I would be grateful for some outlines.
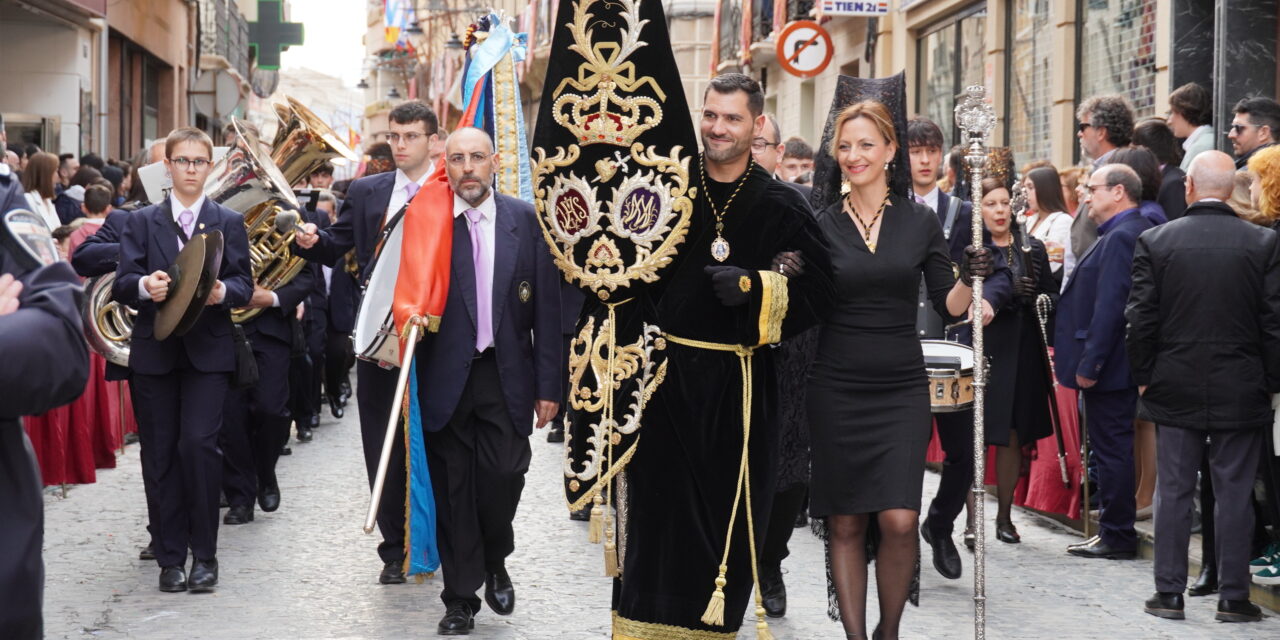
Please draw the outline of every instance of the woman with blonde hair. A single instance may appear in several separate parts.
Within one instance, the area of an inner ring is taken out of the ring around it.
[[[1251,177],[1250,194],[1252,207],[1256,210],[1258,218],[1250,221],[1276,229],[1280,229],[1280,196],[1280,144],[1258,149],[1247,162],[1248,171]]]
[[[923,356],[915,328],[919,285],[923,275],[930,301],[943,318],[960,318],[970,309],[972,275],[991,275],[993,260],[990,251],[967,249],[957,283],[941,227],[931,209],[889,189],[888,176],[901,142],[890,112],[881,102],[866,100],[843,109],[834,121],[831,153],[848,189],[846,194],[821,212],[820,223],[829,243],[837,299],[822,329],[807,394],[812,456],[810,511],[828,536],[828,564],[835,597],[833,616],[841,619],[847,639],[866,639],[867,544],[869,528],[879,528],[875,562],[881,617],[874,638],[897,639],[900,619],[911,589],[918,556],[917,533],[926,449],[932,432]]]

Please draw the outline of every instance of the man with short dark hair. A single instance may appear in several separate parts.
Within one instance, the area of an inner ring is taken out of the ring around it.
[[[1082,543],[1067,547],[1070,554],[1084,557],[1116,559],[1133,558],[1137,550],[1133,432],[1137,401],[1137,386],[1132,377],[1124,346],[1124,307],[1131,285],[1131,268],[1137,236],[1153,225],[1137,209],[1143,185],[1135,172],[1126,165],[1108,164],[1096,169],[1088,180],[1086,199],[1100,238],[1082,257],[1064,286],[1056,317],[1054,369],[1061,385],[1081,391],[1084,418],[1098,475],[1100,512],[1100,533]]]
[[[784,179],[778,174],[780,167],[780,159],[785,152],[786,147],[785,143],[780,142],[781,134],[776,118],[768,113],[765,117],[765,123],[758,135],[754,137],[751,143],[751,153],[754,161],[777,179],[797,190],[807,204],[812,187],[791,182]]]
[[[417,99],[398,104],[390,113],[387,140],[397,168],[393,171],[367,176],[352,183],[335,222],[321,231],[314,223],[305,223],[296,235],[295,251],[304,258],[335,267],[341,265],[348,251],[354,249],[361,281],[366,280],[380,230],[409,202],[430,174],[429,152],[437,140],[438,120],[431,108]],[[399,369],[383,369],[374,363],[361,360],[357,362],[357,395],[362,438],[368,478],[371,488],[377,470],[387,423],[395,401],[393,395]],[[377,521],[382,540],[377,550],[384,565],[379,579],[382,584],[404,583],[404,521],[406,488],[403,438],[395,438]]]
[[[782,180],[799,184],[809,184],[812,180],[812,174],[814,159],[814,152],[812,147],[802,138],[794,136],[785,141],[777,173]]]
[[[1280,103],[1265,97],[1251,97],[1240,100],[1234,107],[1234,115],[1228,134],[1236,157],[1235,164],[1237,170],[1246,168],[1249,159],[1258,149],[1275,144],[1280,133]]]
[[[1280,244],[1274,231],[1240,219],[1226,202],[1232,195],[1235,169],[1230,157],[1220,151],[1206,151],[1193,161],[1186,185],[1186,200],[1191,203],[1184,216],[1139,235],[1133,261],[1133,284],[1125,314],[1128,323],[1127,354],[1146,409],[1158,427],[1155,562],[1156,593],[1144,604],[1146,613],[1167,619],[1184,619],[1183,593],[1188,578],[1188,547],[1197,474],[1206,449],[1216,505],[1214,523],[1220,599],[1216,619],[1227,622],[1260,621],[1261,610],[1251,602],[1249,562],[1254,519],[1251,496],[1260,453],[1264,448],[1263,429],[1272,426],[1273,414],[1269,394],[1280,390]]]
[[[309,178],[308,183],[311,188],[320,189],[329,189],[334,181],[333,175],[335,170],[330,162],[326,162],[312,172]]]
[[[70,186],[72,177],[79,168],[79,163],[74,154],[68,153],[64,153],[59,156],[59,166],[57,174],[57,189],[58,193]]]
[[[89,152],[89,153],[82,155],[79,161],[79,165],[91,167],[101,172],[103,168],[106,164],[102,158],[93,152]]]

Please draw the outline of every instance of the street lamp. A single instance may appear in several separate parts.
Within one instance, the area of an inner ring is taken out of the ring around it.
[[[451,50],[462,50],[464,47],[462,42],[456,33],[452,33],[449,40],[445,43],[444,48]]]
[[[366,80],[363,76],[357,84],[356,87],[358,89],[364,90],[369,88],[369,85]]]
[[[387,98],[393,100],[402,98],[397,88],[394,86],[387,92]]]

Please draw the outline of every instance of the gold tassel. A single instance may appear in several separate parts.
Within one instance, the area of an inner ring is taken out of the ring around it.
[[[702,616],[701,620],[704,624],[712,626],[724,626],[724,616],[725,598],[723,589],[727,582],[725,575],[727,571],[727,565],[721,564],[719,567],[719,574],[715,581],[716,587]]]
[[[598,491],[593,499],[593,506],[590,513],[588,536],[589,543],[596,544],[602,542],[603,532],[603,500]]]
[[[774,636],[768,628],[768,624],[765,619],[766,611],[758,603],[755,613],[757,620],[756,626],[757,630],[757,640],[775,640]]]
[[[618,556],[615,543],[610,539],[604,546],[605,552],[604,556],[605,564],[605,568],[604,573],[606,577],[619,577]]]

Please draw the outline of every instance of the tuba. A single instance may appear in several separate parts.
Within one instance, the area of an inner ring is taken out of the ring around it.
[[[130,353],[130,339],[136,310],[112,300],[112,288],[116,277],[115,271],[93,278],[86,283],[86,298],[81,310],[85,337],[90,347],[110,362],[117,365],[127,367]]]
[[[282,119],[282,125],[277,131],[273,144],[272,159],[281,170],[288,184],[293,185],[307,178],[310,174],[330,160],[340,157],[350,162],[358,162],[358,156],[337,135],[334,131],[308,108],[291,97],[286,97],[287,105],[275,104],[277,115]]]

